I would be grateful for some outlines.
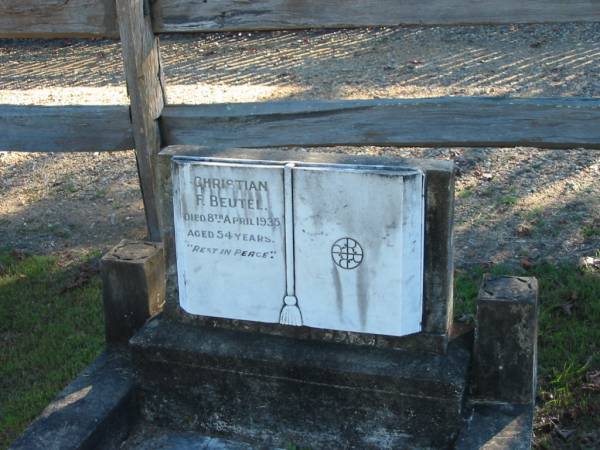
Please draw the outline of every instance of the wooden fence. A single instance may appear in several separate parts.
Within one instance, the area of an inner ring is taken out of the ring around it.
[[[576,147],[600,149],[600,99],[538,99],[456,97],[425,99],[354,101],[304,101],[225,105],[165,105],[158,37],[159,33],[283,29],[332,28],[395,25],[434,25],[581,22],[600,22],[600,0],[253,0],[241,2],[236,0],[0,0],[0,37],[121,37],[130,106],[26,106],[0,105],[0,150],[29,151],[113,151],[135,147],[150,239],[160,240],[160,213],[155,194],[158,181],[153,174],[155,159],[162,146],[174,144],[204,145],[218,148],[235,147],[362,145],[423,146],[489,146],[493,147],[534,146],[559,149]]]

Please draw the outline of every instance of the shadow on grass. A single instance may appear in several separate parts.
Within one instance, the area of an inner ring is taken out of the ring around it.
[[[97,255],[91,255],[67,264],[54,257],[42,256],[29,256],[0,249],[0,449],[6,448],[48,404],[54,396],[100,353],[104,344],[100,278],[93,269],[97,263]]]

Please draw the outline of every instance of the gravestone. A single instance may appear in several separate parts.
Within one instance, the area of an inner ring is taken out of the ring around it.
[[[163,150],[154,176],[162,193],[160,204],[168,283],[164,316],[149,323],[131,342],[142,385],[142,413],[147,419],[173,427],[274,447],[292,443],[313,448],[393,448],[446,447],[459,433],[470,355],[460,338],[451,343],[453,170],[452,162],[389,158],[273,149],[213,151],[196,147],[173,146]]]
[[[172,146],[164,149],[154,171],[160,195],[161,225],[165,250],[167,279],[166,318],[193,325],[250,331],[297,338],[371,346],[408,349],[444,354],[447,349],[452,312],[452,285],[453,281],[452,236],[454,175],[452,163],[446,161],[418,160],[272,149],[251,150],[237,149],[214,151],[191,146]],[[287,303],[297,303],[303,326],[284,326],[280,324]],[[240,200],[258,200],[260,209],[242,208],[242,201],[229,206],[230,196],[238,194]],[[294,288],[294,295],[288,296],[288,288]],[[211,201],[226,205],[211,206]],[[224,276],[215,276],[217,268]]]
[[[537,351],[537,284],[534,278],[486,276],[479,294],[476,328],[452,325],[452,229],[454,171],[451,162],[273,149],[215,151],[198,147],[178,146],[164,148],[154,168],[163,245],[123,242],[105,257],[103,269],[108,350],[60,395],[11,448],[124,448],[132,450],[195,447],[227,449],[277,448],[346,449],[527,449],[531,446]],[[138,327],[163,304],[164,310]],[[64,431],[75,416],[79,426]],[[135,332],[126,347],[122,341]]]
[[[399,336],[421,332],[423,286],[424,176],[422,170],[382,166],[336,165],[296,163],[264,163],[228,160],[189,158],[174,158],[174,216],[180,305],[186,312],[197,315],[345,331]]]

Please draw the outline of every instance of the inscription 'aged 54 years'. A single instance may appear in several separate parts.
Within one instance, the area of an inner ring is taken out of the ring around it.
[[[401,336],[421,330],[423,251],[423,174],[416,169],[341,165],[330,165],[175,158],[173,167],[175,226],[180,304],[189,313],[207,316]]]

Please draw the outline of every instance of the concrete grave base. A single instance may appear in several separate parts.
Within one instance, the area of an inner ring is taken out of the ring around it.
[[[381,355],[364,355],[370,362],[366,370],[356,367],[338,380],[347,386],[330,383],[301,383],[291,380],[300,374],[290,371],[290,379],[245,373],[231,369],[220,373],[200,368],[206,364],[214,364],[220,353],[224,363],[227,359],[227,336],[213,336],[209,343],[196,344],[185,339],[186,329],[180,329],[173,338],[183,338],[180,345],[160,343],[162,331],[172,333],[174,325],[156,319],[135,337],[133,346],[137,368],[135,377],[130,352],[112,349],[104,353],[53,401],[44,412],[13,445],[10,449],[103,449],[146,450],[170,449],[189,450],[209,449],[224,450],[289,448],[302,434],[298,431],[302,426],[311,441],[302,448],[379,448],[383,449],[452,448],[463,450],[488,449],[527,449],[531,447],[533,406],[486,402],[471,402],[463,391],[470,355],[468,338],[451,342],[445,362],[439,355],[429,355],[428,368],[398,367],[392,360],[385,365]],[[201,351],[205,362],[190,366],[194,348]],[[180,360],[173,370],[163,367],[170,356]],[[411,372],[427,378],[410,382],[404,377]],[[226,417],[220,414],[229,409],[239,409],[237,416]],[[260,429],[256,419],[271,420],[271,426]],[[394,362],[403,365],[412,356],[400,355]],[[326,379],[335,373],[330,363],[330,373],[310,374]],[[422,389],[433,389],[438,398],[428,398]],[[228,391],[227,383],[238,383],[240,390]],[[231,419],[239,420],[246,428],[231,426]],[[335,433],[343,433],[345,441],[334,441]],[[365,375],[377,374],[369,387]],[[340,362],[351,354],[350,350],[340,354]],[[222,403],[209,404],[220,396],[224,397]],[[287,418],[276,413],[287,410],[290,414]],[[271,353],[272,361],[277,361],[281,355]],[[420,390],[410,396],[408,392],[418,386]],[[393,394],[383,390],[395,386]],[[271,399],[278,399],[283,403],[277,406]],[[251,405],[242,406],[242,401],[251,401]],[[249,433],[253,424],[257,434]],[[379,421],[367,418],[372,413]],[[397,379],[389,376],[398,371]],[[241,385],[243,377],[247,386]]]
[[[324,449],[527,449],[531,447],[536,370],[537,314],[537,284],[533,278],[486,277],[480,292],[475,333],[451,334],[445,354],[319,341],[246,331],[200,326],[158,316],[148,321],[126,345],[110,347],[71,384],[65,388],[13,445],[11,450],[38,449],[231,449],[299,448]],[[519,365],[511,365],[517,354]]]
[[[332,343],[321,343],[283,337],[208,328],[203,329],[158,318],[149,323],[131,341],[134,362],[140,381],[140,404],[143,417],[147,420],[174,428],[230,437],[269,447],[284,447],[292,442],[303,448],[345,448],[368,449],[391,448],[445,448],[453,442],[462,425],[462,406],[466,392],[470,352],[462,340],[453,341],[447,355],[441,355],[359,347]]]

